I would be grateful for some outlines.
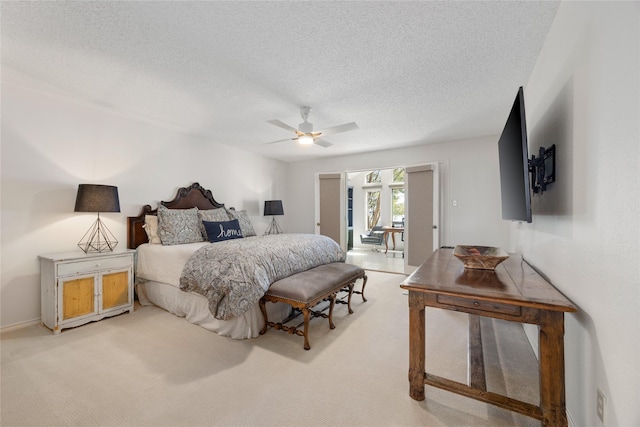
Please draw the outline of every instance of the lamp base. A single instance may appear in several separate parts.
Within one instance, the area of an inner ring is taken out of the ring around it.
[[[94,253],[109,252],[114,250],[118,243],[118,242],[106,226],[100,219],[99,215],[98,213],[98,218],[77,245],[86,253]]]
[[[265,235],[278,234],[282,234],[283,232],[281,228],[278,225],[276,221],[275,216],[273,216],[270,224],[268,228],[265,232]]]

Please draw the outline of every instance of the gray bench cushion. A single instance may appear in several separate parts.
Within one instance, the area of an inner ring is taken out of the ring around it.
[[[354,279],[363,274],[364,270],[360,267],[353,265],[340,262],[322,265],[306,271],[284,278],[273,283],[269,288],[265,295],[283,298],[303,303],[307,303],[315,299],[333,289]]]

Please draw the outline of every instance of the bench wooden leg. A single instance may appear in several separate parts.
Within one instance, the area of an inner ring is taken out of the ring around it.
[[[333,310],[335,305],[336,297],[337,293],[335,291],[333,294],[329,296],[330,302],[329,313],[329,317],[328,315],[330,329],[335,329],[335,325],[333,323],[332,318]]]
[[[368,277],[365,275],[362,277],[363,281],[362,285],[361,290],[360,292],[364,303],[365,302],[367,301],[367,300],[364,295],[364,292]]]
[[[352,294],[360,294],[364,303],[365,302],[367,301],[366,297],[364,296],[364,292],[367,281],[367,277],[366,275],[362,275],[362,276],[357,278],[356,281],[357,279],[361,279],[363,280],[361,290],[359,291],[355,289],[355,280],[353,284]]]
[[[354,282],[351,282],[348,286],[348,301],[347,299],[348,312],[349,314],[353,314],[353,311],[351,307],[351,301],[355,284],[355,280]]]
[[[343,300],[337,299],[336,302],[337,303],[348,304],[348,310],[349,314],[353,314],[353,310],[351,308],[351,299],[354,294],[360,294],[364,302],[368,301],[364,295],[364,291],[367,281],[367,277],[364,273],[362,276],[358,277],[351,282],[346,285],[342,286],[341,292],[348,292],[348,298],[346,303]],[[360,291],[356,290],[355,287],[356,282],[358,279],[362,279],[362,286]]]
[[[308,332],[310,317],[310,309],[307,307],[302,308],[302,309],[304,321],[304,331],[303,335],[304,339],[304,349],[309,351],[310,347],[310,346],[308,338]]]

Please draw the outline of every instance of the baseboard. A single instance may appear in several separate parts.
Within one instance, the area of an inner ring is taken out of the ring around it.
[[[40,318],[32,320],[23,322],[7,326],[4,326],[0,327],[0,334],[32,326],[41,324],[41,320]]]
[[[568,426],[571,427],[576,427],[575,423],[574,423],[572,418],[568,410],[567,409],[566,414],[568,421]]]

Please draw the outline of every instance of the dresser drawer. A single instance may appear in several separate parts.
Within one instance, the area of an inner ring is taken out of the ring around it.
[[[131,265],[131,256],[118,256],[116,257],[105,257],[90,259],[91,260],[76,261],[58,264],[58,276],[71,275],[81,273],[87,273],[91,272],[117,268],[129,268]]]
[[[498,313],[516,316],[520,316],[521,312],[521,307],[512,305],[489,301],[470,299],[445,295],[437,295],[437,303],[453,307],[465,308],[494,313]]]

